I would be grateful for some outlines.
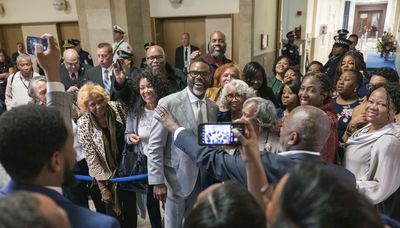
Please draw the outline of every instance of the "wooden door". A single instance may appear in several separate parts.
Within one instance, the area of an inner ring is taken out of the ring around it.
[[[17,42],[21,42],[25,44],[25,40],[24,42],[23,37],[21,26],[20,24],[17,24],[13,25],[1,25],[0,28],[0,48],[5,50],[10,57],[11,57],[12,53],[16,52],[16,44]]]
[[[353,31],[361,37],[363,35],[367,38],[373,38],[382,36],[385,21],[387,4],[379,4],[377,5],[366,5],[356,6],[355,13],[354,27]]]
[[[76,39],[80,40],[80,38],[79,27],[78,22],[65,22],[63,23],[59,23],[58,22],[57,27],[59,42],[61,45],[62,47],[63,41],[63,40],[68,39]]]
[[[191,43],[199,48],[204,54],[206,50],[205,29],[205,18],[201,18],[192,18],[156,19],[155,23],[156,43],[163,47],[167,56],[167,62],[174,66],[175,62],[175,49],[181,45],[181,34],[185,32],[189,32],[191,39]]]

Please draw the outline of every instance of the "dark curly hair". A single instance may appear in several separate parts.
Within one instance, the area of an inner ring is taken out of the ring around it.
[[[400,85],[396,83],[381,83],[374,85],[371,89],[368,95],[367,94],[367,99],[369,98],[374,91],[378,89],[383,87],[385,90],[387,95],[387,99],[388,109],[392,108],[391,107],[391,104],[394,104],[395,109],[395,113],[398,114],[400,111]]]
[[[276,75],[276,71],[275,68],[278,62],[283,59],[286,58],[288,60],[289,64],[289,66],[292,66],[293,64],[290,58],[286,56],[279,56],[276,60],[273,65],[273,70],[272,68],[274,75]]]
[[[301,73],[299,68],[294,66],[289,66],[284,72],[284,76],[288,70],[290,70],[294,71],[297,76],[299,81],[301,81],[303,76],[302,73]]]
[[[321,62],[317,61],[313,61],[309,63],[306,67],[306,72],[308,72],[310,67],[315,64],[315,65],[319,65],[319,66],[322,71],[323,65]]]
[[[360,71],[362,71],[364,76],[367,78],[369,78],[369,77],[364,59],[361,53],[356,51],[349,51],[345,53],[340,60],[338,65],[337,68],[337,78],[343,73],[341,68],[341,64],[344,59],[346,56],[350,56],[353,58],[355,67],[355,70]],[[361,85],[360,83],[359,85]]]
[[[131,101],[129,107],[129,112],[130,112],[138,116],[142,116],[144,112],[145,103],[140,94],[140,80],[145,79],[151,84],[157,97],[157,103],[163,97],[169,95],[169,89],[168,87],[169,83],[167,79],[161,74],[156,74],[148,70],[144,70],[136,76],[133,82],[132,87],[132,94]]]
[[[377,68],[371,71],[370,73],[371,77],[375,75],[383,77],[389,82],[395,83],[399,83],[399,76],[396,70],[393,69],[389,67],[384,67],[380,68]]]

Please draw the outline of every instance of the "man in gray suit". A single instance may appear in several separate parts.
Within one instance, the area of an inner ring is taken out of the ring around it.
[[[165,210],[165,228],[181,228],[183,219],[186,212],[191,209],[199,192],[201,191],[201,182],[200,173],[194,162],[185,154],[173,146],[173,135],[158,121],[153,119],[148,148],[148,164],[149,184],[154,186],[154,197],[162,201],[166,201]],[[217,105],[204,96],[206,90],[210,84],[210,67],[206,61],[199,59],[193,61],[189,67],[189,72],[187,78],[187,88],[179,92],[170,95],[160,100],[158,106],[168,110],[176,116],[178,123],[188,129],[197,132],[198,123],[207,122],[215,122],[217,118]]]

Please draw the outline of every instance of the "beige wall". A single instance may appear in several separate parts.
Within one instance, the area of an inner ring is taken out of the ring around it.
[[[176,17],[195,16],[218,15],[231,14],[239,12],[239,0],[183,0],[181,4],[176,4],[172,3],[168,0],[149,0],[150,6],[150,16],[159,18],[162,17]]]
[[[0,18],[0,24],[12,24],[35,23],[50,23],[70,21],[77,21],[78,19],[76,5],[75,0],[67,0],[68,4],[68,9],[65,11],[57,11],[53,6],[53,0],[31,0],[33,1],[25,0],[2,0],[0,3],[2,3],[4,7],[5,11],[5,15]]]

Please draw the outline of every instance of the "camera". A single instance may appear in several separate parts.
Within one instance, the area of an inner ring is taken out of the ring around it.
[[[46,51],[48,47],[48,44],[47,39],[45,39],[38,37],[31,36],[27,36],[27,50],[28,54],[35,55],[35,45],[37,44],[41,44],[43,47],[43,51]]]
[[[240,123],[203,123],[198,126],[198,144],[201,145],[241,145],[239,139],[234,133],[234,128],[243,134],[244,134],[244,124]]]

